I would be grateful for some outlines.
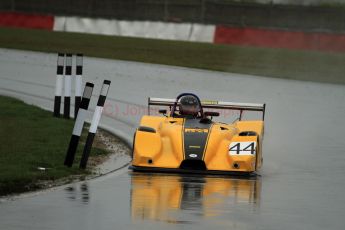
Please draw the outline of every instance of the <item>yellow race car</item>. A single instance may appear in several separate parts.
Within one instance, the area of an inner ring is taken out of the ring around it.
[[[164,116],[154,116],[146,115],[142,117],[140,124],[135,133],[133,142],[132,165],[129,167],[134,171],[152,171],[186,173],[221,174],[253,175],[262,167],[262,145],[264,129],[265,104],[234,103],[230,102],[214,101],[201,101],[195,94],[187,93],[182,93],[175,99],[153,98],[149,98],[148,105],[148,111],[151,110],[150,106],[166,106],[168,109],[158,110]],[[210,111],[205,111],[206,109],[221,110],[239,110],[239,118],[235,122],[229,123],[216,122],[212,120],[215,117],[220,116],[220,112]],[[260,120],[242,120],[244,111],[257,111],[262,113]]]

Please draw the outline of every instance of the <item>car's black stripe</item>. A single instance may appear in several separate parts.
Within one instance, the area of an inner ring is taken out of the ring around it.
[[[212,124],[211,122],[210,124],[204,123],[200,123],[200,119],[190,119],[186,118],[184,122],[183,131],[183,141],[184,159],[187,160],[203,160],[208,138]]]
[[[212,124],[209,129],[208,135],[205,146],[203,154],[203,161],[205,157],[205,154],[207,150],[208,145],[210,136],[211,135],[211,131],[213,126],[213,124]]]

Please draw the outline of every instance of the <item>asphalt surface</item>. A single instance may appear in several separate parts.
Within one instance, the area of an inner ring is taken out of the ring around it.
[[[60,187],[47,191],[25,195],[12,200],[0,200],[0,217],[1,229],[184,229],[343,229],[345,225],[345,176],[345,86],[259,77],[138,63],[91,58],[84,58],[85,80],[94,82],[96,86],[91,108],[94,108],[103,78],[112,80],[108,101],[101,121],[102,125],[113,131],[130,143],[134,130],[145,111],[148,96],[174,98],[178,94],[184,92],[194,92],[204,99],[211,99],[227,101],[267,103],[264,148],[263,152],[264,164],[260,177],[254,180],[214,177],[168,175],[133,174],[129,172],[126,167],[106,176],[93,180]],[[0,94],[20,98],[27,102],[52,110],[56,67],[56,55],[0,49]],[[236,115],[223,112],[220,119],[231,120]]]

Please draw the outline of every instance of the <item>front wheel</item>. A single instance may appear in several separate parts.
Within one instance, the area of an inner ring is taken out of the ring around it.
[[[134,154],[134,149],[135,143],[136,133],[135,131],[133,138],[132,150],[130,155],[133,160]]]

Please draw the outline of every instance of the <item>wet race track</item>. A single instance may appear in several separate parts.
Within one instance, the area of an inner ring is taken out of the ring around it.
[[[204,99],[230,101],[267,103],[264,148],[263,152],[264,164],[260,177],[253,179],[172,175],[160,174],[156,175],[131,173],[125,167],[109,175],[85,182],[81,182],[56,188],[52,190],[29,194],[10,200],[2,199],[0,205],[0,217],[1,229],[162,229],[340,229],[344,229],[345,219],[345,86],[258,77],[120,61],[114,61],[92,58],[84,58],[86,80],[96,83],[94,102],[103,79],[112,79],[112,84],[102,120],[102,126],[110,129],[129,142],[141,116],[144,114],[148,96],[173,98],[181,92],[194,92]],[[0,49],[0,94],[13,96],[51,110],[55,81],[56,55],[6,50]],[[220,119],[231,120],[236,115],[223,112]]]

